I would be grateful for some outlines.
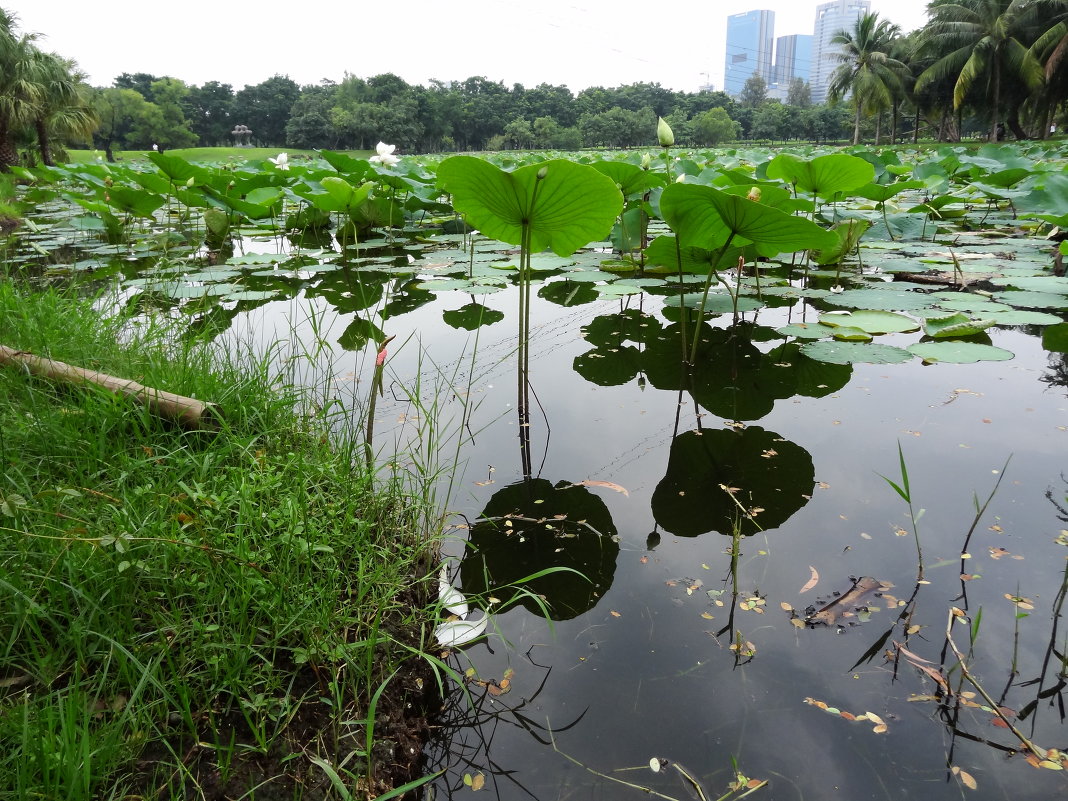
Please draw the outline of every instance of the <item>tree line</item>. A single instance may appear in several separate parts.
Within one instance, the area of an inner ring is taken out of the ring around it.
[[[872,13],[835,37],[839,50],[826,104],[812,105],[808,85],[795,78],[782,99],[771,99],[763,79],[754,75],[737,98],[722,92],[680,92],[652,83],[587,88],[575,94],[565,85],[512,86],[480,76],[454,82],[431,80],[428,86],[410,84],[391,72],[367,78],[349,75],[305,87],[280,74],[238,90],[217,80],[194,86],[174,77],[125,72],[109,87],[90,87],[74,61],[39,50],[36,35],[19,31],[16,17],[0,8],[0,170],[21,160],[53,163],[57,148],[92,145],[112,159],[114,150],[233,145],[235,125],[244,125],[252,132],[242,139],[262,146],[367,150],[384,140],[409,153],[540,148],[623,147],[650,145],[658,116],[670,122],[679,146],[712,146],[741,139],[767,142],[906,139],[923,136],[949,142],[977,132],[993,140],[1010,134],[1017,139],[1047,136],[1068,99],[1068,0],[932,0],[927,26],[908,34]]]

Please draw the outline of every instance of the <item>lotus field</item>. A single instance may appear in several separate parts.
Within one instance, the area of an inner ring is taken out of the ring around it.
[[[332,426],[360,427],[368,459],[382,470],[434,476],[449,533],[442,555],[440,616],[426,625],[434,664],[447,665],[436,736],[425,746],[425,766],[438,799],[494,788],[500,798],[818,798],[1050,799],[1068,791],[1068,738],[1064,711],[1068,647],[1061,617],[1067,589],[1068,283],[1062,265],[1068,223],[1068,149],[1057,142],[902,148],[680,150],[662,135],[659,149],[410,158],[383,143],[369,160],[337,152],[208,166],[155,151],[143,161],[13,169],[28,222],[3,241],[9,278],[91,287],[116,308],[181,319],[188,338],[277,349],[280,376],[288,353],[311,353]]]

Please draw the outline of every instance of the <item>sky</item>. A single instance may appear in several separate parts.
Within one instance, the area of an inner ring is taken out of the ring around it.
[[[692,92],[710,81],[716,89],[723,86],[726,16],[760,8],[775,11],[775,36],[812,33],[816,0],[758,0],[754,3],[682,0],[635,4],[611,0],[549,0],[512,4],[504,0],[412,0],[390,3],[350,0],[346,3],[203,0],[152,2],[119,0],[0,0],[0,7],[17,15],[20,32],[42,34],[38,47],[76,60],[94,86],[108,86],[122,72],[171,76],[197,86],[215,79],[238,90],[280,73],[303,85],[342,79],[346,72],[364,78],[391,71],[410,83],[427,85],[431,79],[456,82],[476,75],[530,88],[540,83],[565,84],[575,93],[589,86],[618,86],[638,82],[658,82],[668,88]],[[872,10],[908,31],[924,25],[928,0],[872,0]]]

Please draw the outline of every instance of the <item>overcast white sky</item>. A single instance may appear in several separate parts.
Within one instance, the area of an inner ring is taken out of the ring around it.
[[[751,3],[716,0],[631,3],[615,0],[421,0],[394,3],[242,0],[0,0],[0,7],[16,14],[22,31],[44,34],[38,46],[76,60],[94,85],[107,86],[122,72],[146,72],[199,85],[211,80],[232,84],[235,90],[280,73],[302,84],[341,79],[346,71],[362,78],[391,71],[411,83],[426,84],[430,79],[461,80],[475,75],[531,87],[543,82],[568,85],[575,92],[592,85],[615,86],[641,81],[658,82],[671,89],[695,91],[710,78],[716,88],[722,88],[726,16],[755,9],[770,9],[776,12],[775,36],[812,32],[816,0],[768,0]],[[907,31],[925,24],[927,0],[872,0],[872,9]]]

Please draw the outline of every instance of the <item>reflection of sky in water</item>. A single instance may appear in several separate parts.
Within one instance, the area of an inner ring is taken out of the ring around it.
[[[846,631],[796,629],[779,606],[782,601],[800,609],[849,586],[849,576],[869,575],[896,584],[895,595],[908,598],[916,576],[913,538],[894,535],[908,524],[906,507],[878,474],[898,480],[898,441],[904,450],[920,521],[929,585],[921,586],[913,620],[924,627],[909,648],[937,663],[948,609],[960,592],[958,555],[973,514],[972,493],[984,501],[1008,455],[1014,455],[1004,482],[973,537],[966,569],[983,577],[968,583],[970,609],[984,608],[975,668],[995,694],[1009,681],[1014,610],[1005,592],[1035,599],[1036,611],[1020,622],[1020,681],[1037,676],[1065,552],[1051,542],[1062,527],[1044,494],[1064,495],[1066,390],[1039,383],[1048,363],[1037,339],[1015,331],[994,331],[991,340],[1017,354],[1011,362],[968,365],[855,365],[849,384],[825,397],[784,397],[754,424],[810,453],[818,486],[781,528],[743,540],[739,590],[766,596],[765,613],[737,610],[734,624],[758,650],[751,662],[735,669],[728,636],[711,637],[728,619],[705,591],[726,589],[729,538],[713,533],[686,539],[667,535],[652,554],[645,551],[646,536],[655,528],[649,499],[665,473],[679,395],[650,385],[595,386],[572,371],[572,361],[592,348],[577,332],[584,323],[620,308],[620,301],[602,301],[567,309],[534,301],[530,383],[541,405],[532,410],[531,434],[534,470],[552,483],[588,479],[615,482],[631,494],[592,488],[608,507],[621,541],[611,587],[590,612],[548,625],[522,608],[495,618],[511,649],[497,635],[458,656],[461,667],[473,662],[484,679],[515,668],[511,693],[485,703],[497,712],[520,703],[545,679],[544,689],[522,711],[532,724],[559,726],[582,719],[557,739],[560,749],[600,771],[645,764],[652,755],[677,760],[717,795],[725,789],[732,754],[748,774],[772,780],[758,798],[958,798],[961,790],[944,776],[950,738],[930,702],[909,702],[910,695],[931,692],[931,682],[903,664],[896,681],[880,655],[850,672],[850,667],[888,627],[896,613],[883,609]],[[443,385],[465,393],[472,348],[479,352],[469,395],[476,403],[450,508],[474,518],[492,494],[521,477],[516,420],[514,297],[509,290],[477,299],[508,314],[505,321],[468,334],[445,325],[440,312],[471,302],[465,294],[445,293],[432,305],[385,322],[384,331],[394,335],[384,398],[379,399],[377,433],[385,450],[412,433],[409,404],[393,399],[391,380],[410,388],[419,372],[425,401]],[[569,798],[623,798],[645,794],[596,779],[537,741],[505,713],[501,723],[453,733],[453,773],[439,783],[439,797],[466,772],[483,771],[502,797]],[[959,737],[952,761],[977,778],[980,798],[1047,799],[1063,793],[1063,778]],[[297,301],[256,311],[253,325],[260,336],[296,328],[298,340],[312,341],[305,305]],[[366,354],[335,354],[343,386],[364,398],[371,365]],[[837,718],[803,702],[808,695],[858,715],[870,709],[889,723],[889,733],[876,736],[868,724]],[[681,799],[689,796],[674,775],[635,771],[620,776]],[[1011,746],[1012,738],[989,724],[989,714],[964,711],[960,729]],[[1064,745],[1055,712],[1042,705],[1033,739],[1048,746]],[[335,339],[351,319],[326,312],[320,322],[323,338]],[[683,395],[680,432],[696,428],[693,401]],[[787,309],[761,311],[759,323],[773,327],[787,322]],[[1005,704],[1022,708],[1035,691],[1013,687]],[[822,577],[816,589],[798,596],[811,564]],[[1025,559],[990,558],[990,547],[1003,547]],[[880,336],[879,342],[907,345],[916,335]],[[706,413],[701,426],[719,430],[725,421]],[[459,414],[459,402],[444,400],[444,415]],[[456,435],[456,421],[440,424],[447,435]],[[960,626],[956,642],[965,646],[968,633]],[[515,772],[494,780],[493,770]]]

